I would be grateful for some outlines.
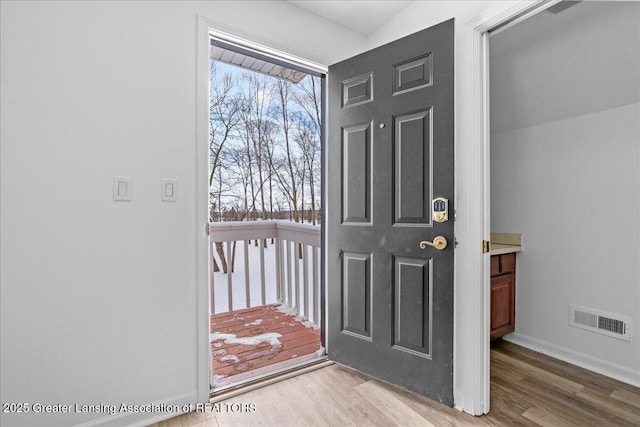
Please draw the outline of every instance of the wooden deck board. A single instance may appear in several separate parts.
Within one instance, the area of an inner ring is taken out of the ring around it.
[[[256,337],[260,335],[275,333],[280,335],[277,339],[277,343],[262,342],[254,344],[226,342],[224,339],[216,340],[211,343],[212,359],[212,370],[214,375],[227,377],[239,374],[317,352],[320,348],[320,332],[310,327],[305,327],[295,316],[280,312],[277,305],[268,305],[212,315],[210,319],[210,333],[231,334],[238,338]]]

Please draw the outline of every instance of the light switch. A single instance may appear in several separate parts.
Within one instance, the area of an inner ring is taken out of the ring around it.
[[[174,202],[177,201],[177,180],[175,179],[163,178],[161,181],[161,200],[164,201]]]
[[[129,177],[113,177],[113,201],[132,201],[132,179]]]

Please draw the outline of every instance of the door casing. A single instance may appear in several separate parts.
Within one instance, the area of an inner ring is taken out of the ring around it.
[[[559,2],[561,0],[544,0],[540,2],[521,1],[501,13],[479,17],[471,22],[458,22],[456,33],[456,101],[464,95],[465,105],[456,107],[456,201],[458,220],[456,224],[456,236],[460,244],[456,252],[454,316],[454,400],[456,408],[472,415],[481,415],[489,411],[489,256],[481,253],[481,240],[489,240],[490,227],[489,162],[488,54],[487,44],[489,31],[515,24]],[[204,228],[208,221],[208,191],[207,187],[208,151],[209,34],[224,29],[224,34],[267,52],[282,52],[246,39],[246,32],[232,28],[199,14],[197,28],[196,79],[197,83],[196,154],[195,240],[196,246],[195,272],[196,316],[196,360],[197,394],[199,402],[209,402],[209,388],[208,273],[208,238]],[[310,68],[316,68],[326,73],[327,67],[310,61],[305,61]],[[459,89],[460,81],[466,81],[463,95]],[[464,188],[465,200],[459,200],[460,188]],[[297,60],[305,59],[284,54]]]

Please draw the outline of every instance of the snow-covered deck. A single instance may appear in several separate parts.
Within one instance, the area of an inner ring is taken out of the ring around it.
[[[211,315],[210,337],[212,356],[212,385],[216,387],[232,384],[249,375],[263,373],[270,367],[275,370],[279,367],[316,358],[324,355],[324,350],[321,346],[319,330],[309,321],[305,321],[303,317],[286,313],[292,311],[285,306],[275,304]]]
[[[211,223],[209,227],[210,237],[211,274],[210,279],[211,348],[212,354],[211,385],[216,388],[240,382],[251,375],[258,375],[322,356],[325,350],[321,347],[319,327],[322,323],[322,295],[320,283],[320,226],[277,221],[256,221]],[[213,264],[222,268],[214,272]]]

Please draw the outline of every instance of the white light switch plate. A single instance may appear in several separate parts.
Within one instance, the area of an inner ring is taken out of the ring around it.
[[[113,177],[113,201],[132,201],[132,179],[129,177]]]
[[[176,202],[177,200],[177,180],[175,179],[163,178],[161,181],[161,201]]]

